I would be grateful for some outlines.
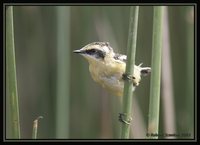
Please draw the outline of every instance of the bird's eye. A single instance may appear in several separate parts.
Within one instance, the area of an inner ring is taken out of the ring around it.
[[[92,53],[96,53],[98,51],[95,49],[91,49],[90,52]]]
[[[86,53],[91,55],[92,54],[96,53],[98,51],[95,49],[89,49],[91,50],[86,50]]]

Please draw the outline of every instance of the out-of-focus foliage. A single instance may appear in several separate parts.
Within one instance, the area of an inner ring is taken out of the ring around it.
[[[67,33],[69,37],[65,39],[69,44],[69,52],[66,56],[70,56],[69,73],[69,86],[65,86],[69,91],[69,101],[61,104],[69,104],[69,110],[66,110],[66,115],[69,115],[69,138],[74,139],[92,139],[119,138],[120,132],[119,133],[120,124],[118,120],[118,116],[121,111],[120,104],[120,98],[113,96],[108,93],[92,80],[88,68],[88,63],[81,56],[72,53],[73,50],[78,49],[89,43],[96,41],[108,41],[116,52],[126,54],[129,17],[129,6],[70,6],[70,14],[65,14],[70,25]],[[39,123],[38,134],[38,138],[43,139],[56,139],[56,117],[58,112],[56,112],[57,90],[57,63],[60,57],[57,55],[58,51],[57,44],[57,27],[61,21],[57,21],[57,6],[14,6],[14,19],[15,41],[16,63],[20,114],[21,134],[21,138],[31,138],[33,121],[39,116],[43,116]],[[172,65],[173,92],[175,119],[176,134],[187,133],[191,134],[186,138],[193,138],[194,124],[193,116],[194,112],[194,71],[194,54],[194,37],[194,6],[168,6],[170,30],[169,28],[171,52],[170,58]],[[140,6],[139,16],[136,64],[143,63],[143,66],[150,66],[151,62],[152,32],[152,20],[153,12],[152,6]],[[137,128],[136,132],[132,132],[133,138],[146,138],[146,129],[148,118],[150,75],[143,78],[139,86],[134,93],[134,99],[137,104],[138,108],[134,110],[133,116],[134,120],[133,128]],[[159,133],[164,133],[163,114],[161,109]],[[7,138],[11,135],[7,131]],[[7,130],[9,130],[9,124],[7,124]],[[9,111],[9,106],[6,111]],[[66,61],[66,68],[68,63]]]

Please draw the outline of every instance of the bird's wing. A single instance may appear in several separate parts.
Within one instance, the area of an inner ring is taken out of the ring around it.
[[[127,56],[125,55],[119,54],[115,54],[113,58],[117,61],[120,62],[120,61],[124,63],[125,62],[126,64]]]

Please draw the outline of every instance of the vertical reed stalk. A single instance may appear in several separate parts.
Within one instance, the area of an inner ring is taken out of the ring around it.
[[[163,11],[163,7],[161,6],[154,6],[153,25],[153,29],[152,56],[151,66],[152,66],[151,80],[150,95],[149,113],[148,128],[148,132],[150,135],[149,137],[153,139],[157,139],[159,137],[157,136],[151,135],[152,133],[157,134],[158,134],[159,120],[160,101],[160,83],[161,77],[160,79],[161,73],[161,56],[162,50],[161,52],[162,46],[162,33],[163,27],[162,29],[163,24],[162,23]]]
[[[186,103],[187,101],[186,107],[185,105],[187,111],[188,121],[187,132],[191,132],[191,134],[190,138],[193,138],[194,136],[194,114],[195,116],[194,109],[194,102],[197,102],[193,99],[195,99],[194,91],[196,88],[194,90],[195,85],[195,79],[193,78],[197,78],[195,75],[196,65],[194,64],[198,64],[195,62],[197,57],[196,55],[195,57],[197,50],[195,47],[195,46],[194,42],[198,42],[194,39],[195,34],[194,23],[194,15],[195,17],[194,11],[195,7],[191,6],[187,6],[185,10],[186,20],[186,54],[187,52],[186,61],[186,80],[187,84],[186,91]],[[197,28],[196,29],[197,31]]]
[[[7,6],[6,9],[6,87],[7,89],[6,94],[6,98],[10,97],[9,100],[10,98],[11,117],[11,130],[12,128],[11,134],[12,132],[11,138],[15,139],[19,139],[20,137],[20,131],[19,112],[18,98],[17,85],[16,73],[15,54],[14,36],[13,17],[13,6]]]
[[[139,6],[132,6],[130,9],[130,13],[129,32],[127,49],[127,57],[126,74],[133,74],[134,70],[135,60],[136,48],[137,32],[138,24]],[[123,107],[124,121],[129,122],[130,122],[131,117],[132,103],[132,91],[133,87],[132,82],[128,81],[125,81],[124,87],[123,102]],[[121,138],[125,139],[129,138],[130,126],[130,124],[127,124],[123,122],[122,123]]]
[[[171,57],[170,46],[169,28],[168,11],[168,7],[166,6],[164,7],[163,22],[163,42],[162,47],[163,45],[162,55],[163,53],[162,62],[162,96],[161,98],[163,111],[164,127],[165,133],[171,133],[171,134],[176,132],[175,113],[174,93],[173,88],[172,69]],[[174,136],[167,136],[165,138],[169,139],[173,139],[176,137]]]
[[[69,138],[69,108],[70,110],[69,96],[70,80],[69,82],[70,76],[70,40],[69,42],[70,36],[69,37],[70,31],[70,7],[66,6],[58,6],[57,9],[57,37],[57,87],[57,91],[56,118],[56,138],[65,139]]]

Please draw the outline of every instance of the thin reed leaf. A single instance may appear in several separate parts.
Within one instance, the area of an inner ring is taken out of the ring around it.
[[[7,100],[9,96],[10,103],[9,105],[11,109],[11,130],[11,138],[15,139],[19,139],[20,137],[20,131],[19,112],[18,98],[17,85],[16,71],[15,52],[14,36],[13,17],[13,6],[7,6],[6,9],[6,89],[7,87],[6,94],[6,95]]]

